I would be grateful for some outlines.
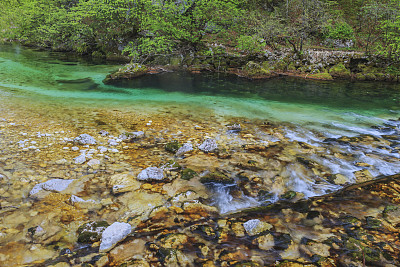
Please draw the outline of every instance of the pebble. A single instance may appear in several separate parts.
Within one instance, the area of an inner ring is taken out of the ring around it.
[[[91,167],[98,165],[100,165],[101,161],[100,163],[100,160],[96,159],[91,159],[87,164]]]
[[[83,154],[80,155],[75,158],[74,159],[75,164],[83,164],[86,160],[86,156]]]

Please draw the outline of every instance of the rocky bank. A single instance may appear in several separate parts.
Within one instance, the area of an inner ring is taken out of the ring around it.
[[[132,79],[143,75],[176,70],[185,70],[196,73],[204,71],[222,72],[230,73],[251,79],[266,79],[281,76],[292,76],[320,80],[348,79],[360,81],[376,81],[399,82],[399,63],[391,61],[385,58],[374,55],[366,55],[362,52],[348,51],[336,51],[312,49],[303,51],[301,55],[292,52],[288,50],[269,52],[262,54],[247,55],[242,53],[230,52],[221,53],[217,46],[211,46],[208,55],[177,55],[155,56],[151,57],[145,62],[141,64],[132,62],[126,65],[108,76],[103,82],[107,84],[111,84],[120,79]]]

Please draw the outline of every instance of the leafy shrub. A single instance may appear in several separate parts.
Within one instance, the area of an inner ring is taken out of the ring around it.
[[[352,27],[347,23],[343,21],[339,22],[337,22],[328,26],[327,28],[327,32],[325,33],[325,37],[326,39],[330,39],[337,40],[337,39],[342,40],[350,40],[354,38],[354,31]]]
[[[264,41],[261,42],[256,36],[253,36],[243,35],[238,38],[237,43],[238,43],[237,48],[241,50],[245,51],[249,53],[255,53],[262,52],[265,46],[266,45]]]

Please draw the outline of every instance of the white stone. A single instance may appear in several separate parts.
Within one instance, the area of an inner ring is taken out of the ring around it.
[[[132,229],[131,225],[127,223],[122,223],[116,222],[111,225],[105,229],[102,235],[99,251],[104,252],[108,251],[112,248],[119,242],[122,240],[131,233]]]
[[[100,165],[101,161],[100,163],[100,160],[96,159],[92,159],[86,163],[91,167],[98,165]]]
[[[83,164],[86,160],[86,156],[83,154],[79,155],[78,157],[74,158],[75,165],[76,164]]]
[[[91,136],[87,134],[81,134],[80,136],[76,137],[73,141],[78,143],[82,145],[92,144],[96,144],[96,140]]]
[[[68,186],[73,182],[72,178],[71,180],[57,179],[51,179],[53,180],[46,181],[46,182],[35,185],[31,191],[30,191],[29,195],[32,196],[36,194],[41,191],[46,190],[44,191],[60,192],[68,188]]]
[[[243,225],[247,233],[251,236],[256,235],[260,233],[271,229],[273,227],[269,223],[263,222],[258,219],[253,219],[244,223]]]
[[[109,145],[112,146],[117,146],[118,144],[118,142],[117,141],[113,139],[109,139],[108,142]]]
[[[141,171],[137,177],[138,180],[162,180],[164,177],[163,173],[163,169],[155,167],[149,167]]]
[[[180,156],[184,154],[193,150],[193,147],[191,143],[186,143],[184,144],[183,145],[183,146],[179,148],[175,155],[178,156]]]
[[[106,147],[102,146],[98,146],[97,148],[100,152],[101,153],[105,153],[108,149]]]
[[[72,149],[70,150],[76,151],[80,150],[78,149],[80,148],[75,146],[70,148]]]
[[[218,147],[215,140],[213,139],[206,139],[199,147],[199,149],[205,152],[210,152],[215,151]]]

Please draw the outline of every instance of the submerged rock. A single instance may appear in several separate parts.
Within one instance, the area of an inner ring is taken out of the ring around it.
[[[86,160],[86,155],[84,154],[82,154],[74,158],[75,165],[76,164],[83,164]]]
[[[234,183],[234,179],[220,172],[213,172],[201,177],[200,181],[203,183],[218,183],[227,184]]]
[[[103,232],[110,225],[105,221],[101,221],[99,222],[90,222],[86,223],[78,228],[77,232],[78,236],[78,242],[81,243],[93,243],[99,241]]]
[[[135,179],[133,175],[126,173],[122,173],[120,174],[116,174],[110,177],[109,181],[108,182],[108,186],[111,187],[113,194],[117,194],[130,191],[134,191],[140,188],[141,184],[140,182]]]
[[[102,234],[100,248],[99,247],[100,252],[105,252],[109,250],[115,246],[118,242],[122,240],[131,233],[132,229],[132,227],[129,223],[125,223],[116,222],[106,228]]]
[[[177,156],[177,157],[182,155],[193,150],[193,147],[191,143],[186,143],[182,145],[176,152],[175,156]]]
[[[137,177],[138,180],[163,180],[164,178],[163,169],[155,167],[149,167],[141,171]]]
[[[261,221],[258,219],[253,219],[244,223],[243,225],[247,233],[251,236],[253,236],[269,230],[272,229],[272,225],[268,223]]]
[[[182,143],[181,145],[177,140],[173,140],[175,141],[170,142],[165,145],[165,150],[171,153],[173,153],[177,152],[180,147],[182,147]]]
[[[60,192],[68,188],[68,186],[75,180],[53,179],[52,180],[46,181],[46,182],[35,185],[28,195],[33,196],[34,196],[41,192],[42,191],[56,192]]]
[[[92,144],[96,144],[96,140],[91,136],[87,134],[81,134],[81,135],[73,139],[73,141],[78,143],[82,145]]]
[[[199,147],[199,149],[207,153],[211,152],[215,152],[213,151],[217,150],[218,146],[215,140],[213,139],[206,139]]]
[[[127,132],[120,135],[120,136],[118,137],[126,142],[132,142],[145,136],[143,131],[136,131],[134,132]]]
[[[240,124],[235,124],[237,123],[231,125],[227,125],[228,131],[230,133],[236,133],[241,131],[242,129]]]
[[[185,180],[189,180],[193,178],[197,173],[193,170],[189,168],[188,168],[181,170],[181,178]]]

